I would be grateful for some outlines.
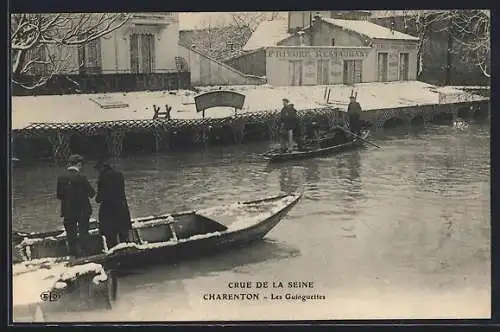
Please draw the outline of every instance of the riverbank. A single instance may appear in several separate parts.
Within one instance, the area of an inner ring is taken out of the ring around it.
[[[378,129],[390,124],[410,124],[415,120],[419,122],[441,121],[452,122],[455,118],[488,114],[490,99],[451,87],[438,87],[420,82],[393,82],[383,83],[376,82],[355,85],[275,87],[267,86],[236,86],[223,88],[246,95],[242,109],[236,111],[229,107],[215,107],[207,109],[205,118],[196,108],[194,96],[223,87],[200,88],[197,92],[187,90],[154,92],[141,92],[110,94],[23,97],[12,97],[12,121],[14,153],[17,157],[51,157],[64,160],[70,153],[96,153],[103,155],[119,156],[131,150],[148,150],[158,152],[169,149],[224,144],[236,144],[250,141],[276,139],[278,129],[277,119],[282,98],[289,98],[299,112],[299,116],[304,123],[306,118],[322,124],[327,128],[342,124],[350,95],[354,92],[363,108],[362,118]],[[170,117],[153,119],[154,108],[164,111],[167,107],[171,108]],[[96,152],[95,146],[102,150]]]
[[[194,98],[197,92],[186,90],[177,91],[143,92],[46,96],[25,96],[12,98],[12,130],[19,130],[35,123],[78,123],[135,120],[151,120],[154,114],[153,105],[159,106],[163,109],[166,104],[172,107],[171,119],[202,119],[202,114],[196,112]],[[309,86],[273,87],[268,85],[258,86],[234,86],[220,88],[242,93],[246,96],[243,108],[239,113],[260,112],[280,110],[282,98],[289,98],[297,110],[315,109],[325,107],[345,110],[352,90],[356,91],[364,111],[405,107],[479,101],[487,99],[452,87],[437,87],[421,82],[390,82],[384,83],[376,82],[358,84],[354,87],[346,85],[329,86],[330,94],[328,103],[325,94],[326,86]],[[207,111],[207,118],[221,118],[233,115],[233,110],[226,107],[217,107]],[[219,87],[198,88],[199,93],[219,89]]]

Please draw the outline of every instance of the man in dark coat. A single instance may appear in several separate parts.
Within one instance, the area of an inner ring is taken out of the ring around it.
[[[63,220],[67,236],[67,241],[69,254],[76,257],[87,254],[87,249],[89,233],[89,220],[92,213],[92,208],[89,199],[95,196],[95,191],[90,184],[86,177],[80,172],[83,170],[84,162],[83,158],[79,155],[72,155],[69,159],[67,171],[57,179],[57,197],[61,202],[61,216]],[[78,243],[82,249],[78,250]]]
[[[293,104],[290,103],[288,99],[284,98],[283,101],[283,107],[280,113],[280,120],[281,142],[281,146],[283,151],[287,151],[291,150],[293,146],[294,136],[294,130],[297,134],[298,126],[298,116]]]
[[[356,97],[351,95],[350,100],[350,104],[349,102],[347,113],[349,121],[349,126],[351,131],[356,134],[360,134],[359,133],[361,129],[361,121],[360,119],[362,110],[360,104],[356,101]]]
[[[129,239],[129,230],[131,230],[131,220],[125,192],[124,175],[120,172],[115,170],[107,163],[101,161],[96,164],[95,168],[99,173],[97,188],[96,202],[100,203],[99,214],[99,228],[101,235],[105,235],[108,249],[112,248],[120,242],[127,242]]]

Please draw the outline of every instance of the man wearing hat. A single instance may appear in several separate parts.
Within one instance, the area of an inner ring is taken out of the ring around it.
[[[353,94],[351,94],[347,112],[347,114],[349,121],[349,127],[352,132],[358,135],[361,129],[361,123],[360,119],[362,110],[360,105],[356,100],[356,96]]]
[[[89,233],[89,220],[92,213],[92,208],[89,199],[95,196],[95,191],[90,184],[87,178],[81,173],[84,166],[84,160],[82,156],[76,154],[70,156],[68,162],[68,166],[65,173],[57,178],[57,197],[61,202],[61,214],[66,232],[69,255],[76,257],[87,254],[87,249]]]
[[[297,130],[298,126],[298,116],[293,104],[291,104],[287,98],[283,98],[283,107],[280,114],[281,144],[282,150],[285,152],[292,150],[294,140],[293,139],[293,132]]]
[[[120,172],[115,170],[107,163],[102,160],[96,164],[95,168],[99,173],[97,187],[97,194],[95,199],[97,203],[100,203],[99,212],[99,228],[101,235],[105,236],[108,249],[113,247],[120,242],[126,242],[129,240],[128,233],[132,228],[130,214],[125,192],[124,175]]]

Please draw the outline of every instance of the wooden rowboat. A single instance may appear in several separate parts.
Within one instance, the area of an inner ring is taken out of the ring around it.
[[[288,152],[282,152],[279,150],[273,150],[264,154],[265,158],[272,162],[291,160],[304,159],[335,153],[339,153],[351,149],[359,147],[364,145],[366,139],[370,134],[370,130],[365,130],[360,133],[360,138],[355,137],[346,139],[339,143],[328,144],[329,137],[321,138],[319,140],[319,144]]]
[[[298,193],[280,195],[263,199],[220,206],[193,211],[134,219],[132,227],[130,242],[119,244],[112,248],[107,248],[95,225],[90,231],[90,239],[89,243],[92,248],[89,256],[72,261],[70,265],[90,263],[99,263],[106,269],[132,269],[149,264],[176,261],[187,257],[211,253],[217,250],[244,244],[263,238],[297,203],[302,195]],[[29,234],[14,234],[18,242],[15,247],[21,252],[24,259],[38,259],[46,257],[62,257],[67,256],[65,232],[61,230],[52,232]]]

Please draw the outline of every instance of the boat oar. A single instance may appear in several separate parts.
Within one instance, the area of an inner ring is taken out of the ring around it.
[[[376,144],[369,141],[356,134],[349,130],[343,127],[339,127],[343,130],[353,136],[359,139],[364,142],[374,146],[378,148],[380,148],[380,146],[376,145]]]

